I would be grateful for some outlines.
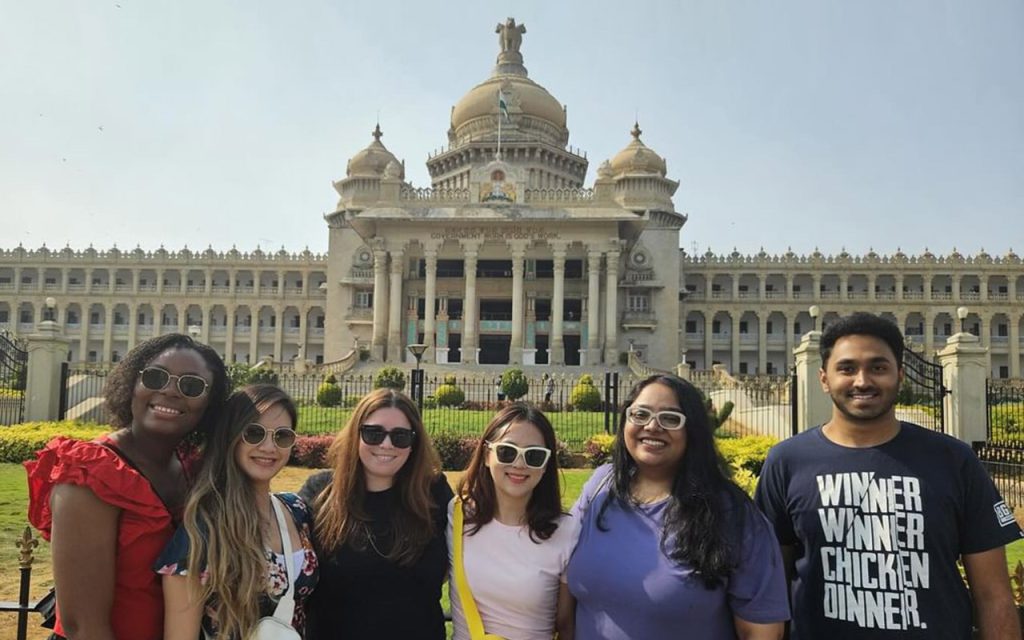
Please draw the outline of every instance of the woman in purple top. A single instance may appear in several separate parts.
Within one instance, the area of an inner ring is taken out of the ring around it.
[[[566,573],[570,591],[576,600],[576,640],[686,638],[690,640],[778,640],[789,615],[785,578],[779,548],[771,528],[746,494],[728,479],[727,468],[717,452],[700,392],[689,383],[672,375],[654,375],[638,383],[628,395],[613,450],[613,464],[599,468],[588,482],[572,512],[582,522],[579,541]]]

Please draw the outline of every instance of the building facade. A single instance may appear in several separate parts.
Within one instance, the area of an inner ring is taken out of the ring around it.
[[[781,373],[789,368],[799,335],[848,311],[867,310],[891,316],[917,346],[930,354],[961,327],[957,307],[968,307],[963,325],[989,347],[992,376],[1020,377],[1024,290],[1024,266],[1012,251],[1005,256],[863,255],[690,255],[679,249],[686,220],[672,202],[678,183],[668,177],[666,161],[643,142],[637,124],[622,151],[601,164],[587,187],[588,157],[570,146],[566,107],[529,77],[521,51],[524,28],[511,20],[498,25],[500,49],[492,74],[471,89],[452,108],[445,148],[426,159],[432,186],[418,189],[405,180],[405,165],[384,145],[379,124],[369,145],[349,159],[345,177],[335,183],[339,203],[326,217],[328,254],[156,250],[0,250],[0,328],[27,334],[47,313],[54,313],[71,339],[70,360],[112,362],[141,340],[170,331],[190,332],[217,348],[228,361],[334,362],[363,349],[374,362],[409,362],[408,344],[426,344],[425,361],[462,367],[478,364],[616,366],[633,350],[652,367],[670,369],[683,360],[702,370],[719,363],[738,373]]]

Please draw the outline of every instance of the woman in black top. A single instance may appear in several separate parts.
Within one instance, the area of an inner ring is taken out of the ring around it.
[[[446,631],[439,597],[449,562],[445,538],[446,506],[453,494],[440,470],[440,462],[414,404],[403,394],[383,388],[364,397],[334,441],[329,453],[334,469],[310,476],[299,494],[315,507],[317,548],[321,566],[319,585],[307,603],[307,638],[311,640],[358,639],[444,640]]]

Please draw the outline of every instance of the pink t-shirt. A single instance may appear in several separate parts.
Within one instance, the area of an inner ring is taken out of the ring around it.
[[[472,536],[466,535],[463,539],[464,566],[468,582],[487,633],[524,640],[550,640],[554,631],[557,598],[561,579],[577,540],[579,527],[575,518],[564,514],[558,521],[558,528],[551,538],[537,543],[532,540],[527,526],[509,526],[493,520]],[[451,607],[455,640],[469,640],[469,633],[454,578],[454,572],[450,572]],[[448,545],[451,560],[452,538],[452,503],[448,507]]]

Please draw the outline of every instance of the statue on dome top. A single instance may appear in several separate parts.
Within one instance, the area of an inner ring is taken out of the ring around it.
[[[499,33],[499,43],[502,53],[509,52],[519,52],[522,41],[522,35],[526,33],[526,28],[524,24],[516,24],[515,18],[509,17],[505,23],[499,23],[496,27],[495,33]]]

